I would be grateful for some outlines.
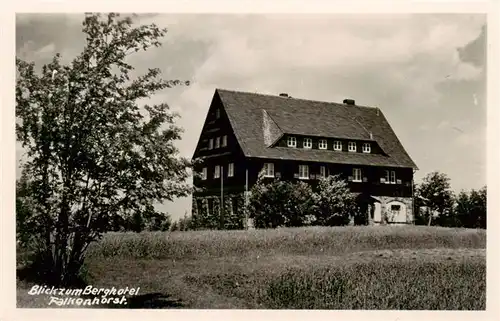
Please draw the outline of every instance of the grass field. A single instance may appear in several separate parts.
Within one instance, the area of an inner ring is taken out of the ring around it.
[[[92,285],[100,287],[140,287],[139,295],[129,300],[128,308],[195,308],[202,309],[225,308],[256,309],[367,309],[484,310],[486,302],[486,230],[474,230],[408,226],[388,227],[305,228],[239,231],[205,231],[158,233],[110,233],[90,248],[86,261]],[[30,285],[18,283],[18,307],[43,306],[42,297],[35,302],[25,294]]]

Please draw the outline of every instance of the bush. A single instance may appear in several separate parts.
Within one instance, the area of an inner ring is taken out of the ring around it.
[[[306,221],[308,216],[314,213],[314,200],[312,188],[307,184],[302,182],[294,183],[286,181],[275,180],[267,184],[260,180],[251,190],[251,196],[249,200],[249,207],[250,217],[254,219],[254,226],[258,228],[275,228],[280,226],[293,227],[303,226]]]
[[[355,196],[350,191],[345,181],[340,179],[338,176],[330,176],[326,178],[321,178],[317,187],[317,191],[314,195],[315,207],[315,224],[318,225],[333,226],[346,225],[350,222],[350,218],[356,211],[356,207]]]

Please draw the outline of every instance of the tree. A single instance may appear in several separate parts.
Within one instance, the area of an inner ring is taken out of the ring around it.
[[[456,209],[455,207],[456,218],[460,226],[468,228],[486,228],[486,215],[487,211],[486,202],[486,186],[477,191],[473,189],[468,193],[464,191],[460,192],[456,200]]]
[[[320,179],[315,196],[315,202],[316,206],[315,211],[315,224],[318,225],[334,226],[339,225],[346,225],[349,223],[350,217],[355,212],[356,208],[355,196],[351,193],[347,184],[343,179],[342,181],[338,175]]]
[[[432,213],[437,212],[442,220],[445,216],[450,215],[453,207],[453,194],[450,188],[450,180],[445,173],[433,172],[427,175],[419,186],[417,195],[421,197],[425,200],[424,205],[427,206],[430,211],[428,225],[431,225],[432,221]]]
[[[170,112],[167,104],[138,106],[138,100],[150,98],[156,92],[184,83],[178,80],[162,80],[159,69],[149,69],[144,75],[134,78],[131,73],[135,68],[127,62],[128,55],[162,45],[160,41],[167,31],[154,25],[134,26],[131,18],[112,13],[104,17],[99,14],[85,14],[82,31],[87,35],[83,51],[69,65],[63,65],[59,53],[37,73],[34,64],[16,59],[17,74],[16,87],[16,135],[28,155],[22,171],[30,178],[32,206],[30,210],[35,227],[27,227],[36,239],[38,269],[34,269],[45,282],[59,285],[72,284],[81,268],[88,245],[110,229],[117,216],[128,218],[151,211],[150,204],[188,195],[191,190],[187,182],[189,162],[179,157],[174,142],[180,138],[181,129],[175,125],[176,114]]]
[[[292,227],[303,226],[308,216],[313,213],[313,205],[312,190],[310,186],[303,182],[294,183],[285,181],[275,180],[271,182],[265,182],[261,177],[252,188],[248,206],[249,208],[250,217],[254,219],[254,226],[258,228],[274,228],[282,226]]]

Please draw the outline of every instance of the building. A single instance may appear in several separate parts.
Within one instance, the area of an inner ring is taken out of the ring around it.
[[[304,180],[312,183],[322,176],[339,174],[346,179],[352,192],[358,194],[358,199],[366,208],[370,224],[391,223],[413,223],[413,176],[417,167],[404,148],[382,112],[379,108],[359,106],[350,98],[341,103],[332,103],[292,98],[286,94],[270,95],[216,89],[193,156],[197,163],[193,169],[200,175],[193,178],[194,187],[203,189],[193,193],[193,217],[210,216],[217,217],[219,227],[224,228],[225,217],[235,216],[241,218],[247,194],[262,170],[265,177],[274,177],[287,180]]]

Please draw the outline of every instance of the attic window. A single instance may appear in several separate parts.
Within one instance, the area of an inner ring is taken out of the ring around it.
[[[308,138],[305,138],[303,142],[303,148],[310,148],[308,149],[312,148],[312,139]]]
[[[325,139],[321,139],[319,142],[319,149],[327,149],[327,140]]]
[[[296,138],[294,137],[288,137],[287,142],[287,146],[290,147],[296,147],[297,143]]]
[[[342,149],[342,143],[339,141],[335,141],[334,144],[334,150],[339,151],[343,150]]]
[[[215,111],[216,120],[217,119],[221,118],[220,117],[220,109],[217,108]]]
[[[370,143],[364,143],[362,149],[363,153],[370,153],[371,151],[371,147]]]
[[[349,142],[348,147],[349,152],[356,152],[356,143],[354,142]]]

